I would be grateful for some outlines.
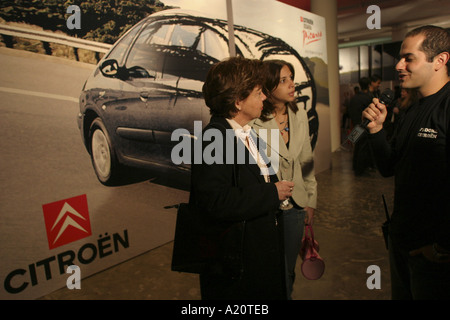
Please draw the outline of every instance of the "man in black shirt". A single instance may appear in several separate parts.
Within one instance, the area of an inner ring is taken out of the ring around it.
[[[392,299],[450,299],[450,146],[449,142],[450,118],[450,84],[449,79],[450,35],[447,30],[432,26],[424,26],[416,29],[408,33],[403,41],[400,53],[400,60],[396,67],[402,88],[418,89],[422,98],[407,110],[390,143],[386,141],[386,134],[382,127],[387,115],[386,107],[376,99],[363,113],[363,117],[371,121],[367,127],[370,133],[369,138],[378,169],[383,176],[395,176],[395,186],[394,209],[391,220],[389,250],[391,271]]]

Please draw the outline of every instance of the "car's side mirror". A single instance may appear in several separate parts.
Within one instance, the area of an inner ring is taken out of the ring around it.
[[[110,60],[105,60],[100,66],[100,71],[105,77],[112,78],[117,78],[121,79],[124,78],[123,70],[124,68],[119,67],[119,63],[114,59],[108,59]]]

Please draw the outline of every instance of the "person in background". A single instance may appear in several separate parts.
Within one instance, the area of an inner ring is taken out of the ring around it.
[[[400,59],[396,67],[402,89],[417,90],[421,98],[406,110],[390,142],[387,141],[383,124],[386,119],[387,111],[385,106],[375,99],[363,113],[363,117],[371,121],[367,127],[370,133],[369,140],[380,173],[384,176],[395,176],[394,208],[389,229],[389,249],[392,295],[392,299],[450,299],[450,146],[449,142],[450,118],[450,84],[449,80],[450,34],[448,30],[434,26],[423,26],[408,32],[401,46]]]
[[[295,279],[295,266],[301,246],[305,223],[312,225],[317,201],[317,183],[315,178],[313,154],[309,134],[309,125],[306,110],[298,107],[295,101],[295,85],[294,80],[295,72],[293,67],[290,63],[280,60],[266,60],[267,74],[264,90],[267,98],[264,102],[264,108],[260,118],[254,121],[252,125],[256,132],[261,132],[262,129],[275,130],[281,134],[275,134],[279,148],[279,169],[277,175],[280,180],[288,179],[294,182],[295,186],[289,203],[284,206],[282,216],[284,228],[284,241],[286,261],[287,291],[287,296],[290,300]],[[274,145],[271,141],[267,140],[269,145]],[[273,136],[268,132],[267,137]]]
[[[397,100],[393,108],[393,119],[391,119],[391,120],[393,124],[393,129],[394,131],[396,127],[405,113],[408,108],[415,103],[418,99],[418,94],[417,90],[413,89],[402,88],[400,92],[400,96]]]
[[[372,98],[377,98],[380,96],[380,92],[381,78],[380,76],[375,74],[370,77],[369,92],[371,94]]]
[[[347,120],[349,120],[348,111],[349,102],[351,97],[349,91],[345,91],[344,94],[344,99],[342,103],[341,110],[342,115],[341,122],[341,129],[345,130],[343,131],[346,132],[350,127],[350,121]]]
[[[214,145],[215,141],[203,141],[203,154],[213,146],[216,158],[220,161],[208,162],[202,156],[202,162],[192,164],[190,203],[195,204],[204,216],[207,223],[236,224],[243,225],[243,234],[238,232],[227,236],[232,238],[230,243],[238,244],[238,250],[242,250],[242,256],[237,255],[240,274],[217,273],[215,267],[199,275],[202,299],[261,300],[286,299],[284,255],[281,224],[278,223],[280,202],[290,198],[294,182],[278,181],[276,176],[267,169],[267,163],[261,160],[262,156],[255,146],[248,123],[260,116],[263,106],[263,102],[266,98],[262,90],[265,77],[264,67],[261,61],[257,60],[234,57],[215,64],[210,69],[203,87],[204,98],[212,116],[210,122],[204,129],[205,133],[212,129],[221,133],[224,143]],[[233,163],[228,163],[226,155],[233,151],[227,148],[235,149]],[[221,241],[220,245],[229,252],[235,248]],[[223,263],[219,260],[218,267],[223,267]],[[246,159],[238,163],[237,159]]]
[[[370,79],[366,77],[362,77],[359,81],[360,91],[352,97],[349,106],[349,113],[353,126],[359,125],[362,121],[362,112],[371,102],[373,96],[369,90],[370,83]],[[355,176],[362,176],[368,173],[372,168],[374,164],[371,156],[370,155],[370,149],[368,144],[366,135],[364,133],[354,146],[353,151],[353,159],[352,166]]]

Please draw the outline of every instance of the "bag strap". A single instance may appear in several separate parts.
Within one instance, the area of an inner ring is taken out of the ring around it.
[[[316,245],[315,244],[314,238],[314,234],[312,226],[308,224],[306,224],[305,227],[305,237],[308,238],[308,236],[307,235],[309,230],[310,238],[308,239],[310,244],[308,250],[312,251],[311,252],[311,256],[313,257],[317,257],[317,253],[316,255],[314,251]]]
[[[305,236],[307,236],[309,230],[309,233],[313,242],[314,242],[314,235],[312,226],[308,224],[306,224],[305,227]]]

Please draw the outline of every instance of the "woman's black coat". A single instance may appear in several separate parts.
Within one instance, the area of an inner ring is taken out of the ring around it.
[[[238,187],[233,183],[234,178],[233,164],[206,164],[203,160],[201,164],[192,164],[191,189],[190,203],[196,203],[202,212],[215,221],[223,221],[236,222],[245,220],[245,230],[243,250],[243,272],[241,278],[237,280],[206,274],[200,275],[200,282],[203,299],[286,299],[283,241],[281,221],[277,217],[280,202],[275,184],[277,180],[276,176],[272,174],[270,183],[266,183],[257,165],[253,163],[237,164],[238,179]],[[222,133],[224,147],[241,143],[234,135],[226,134],[232,132],[231,127],[224,117],[212,117],[209,125],[205,128],[204,132],[212,127],[218,129]],[[217,150],[220,154],[214,155],[225,158],[225,153],[231,150]],[[204,141],[202,150],[210,152],[211,149],[204,150],[209,141]],[[239,150],[245,150],[247,158],[249,154],[245,147]]]

